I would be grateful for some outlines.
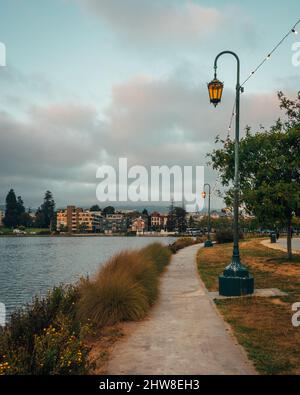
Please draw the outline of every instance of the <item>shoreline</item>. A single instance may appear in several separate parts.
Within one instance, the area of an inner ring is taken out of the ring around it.
[[[135,235],[115,234],[111,234],[107,235],[103,234],[77,234],[51,235],[27,234],[23,235],[7,234],[0,234],[0,238],[3,237],[23,238],[34,237],[42,237],[60,238],[81,237],[117,237],[136,238],[134,237],[141,238],[155,237],[160,238],[173,237],[175,238],[180,237],[184,237],[180,235],[163,235],[159,234],[139,235]],[[189,237],[191,236],[187,236],[185,237]]]

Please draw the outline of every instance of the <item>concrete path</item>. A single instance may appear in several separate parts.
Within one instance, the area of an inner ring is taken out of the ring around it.
[[[263,245],[270,248],[286,252],[287,250],[287,240],[284,238],[280,238],[275,245],[270,242],[270,239],[264,240],[262,242]],[[300,239],[298,236],[296,239],[296,237],[292,239],[292,247],[293,253],[299,254],[300,252]]]
[[[129,336],[116,345],[108,365],[108,374],[177,374],[181,375],[196,374],[202,375],[223,374],[256,374],[241,347],[237,343],[227,326],[219,315],[197,273],[195,258],[200,245],[190,247],[180,251],[173,257],[170,265],[161,282],[161,294],[159,302],[153,309],[148,319],[134,324]]]

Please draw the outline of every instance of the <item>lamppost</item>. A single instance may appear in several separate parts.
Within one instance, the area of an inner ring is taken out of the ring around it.
[[[237,73],[236,96],[236,111],[235,115],[236,119],[235,138],[235,160],[234,183],[234,232],[233,230],[234,239],[233,254],[231,263],[226,267],[223,274],[219,278],[219,294],[225,296],[240,296],[254,293],[254,279],[247,269],[241,264],[239,248],[239,194],[240,186],[239,163],[239,148],[240,126],[240,95],[243,90],[240,84],[240,61],[238,56],[232,51],[222,51],[216,58],[214,64],[214,80],[208,84],[209,95],[211,103],[216,107],[221,101],[224,84],[217,79],[217,68],[219,58],[224,55],[227,54],[234,56],[237,62]]]
[[[203,199],[206,199],[207,193],[205,192],[205,188],[208,187],[208,238],[204,245],[207,248],[213,247],[213,243],[212,243],[210,235],[211,231],[211,213],[210,209],[211,195],[211,188],[210,184],[206,183],[208,184],[204,184],[204,189],[202,193],[202,194]]]

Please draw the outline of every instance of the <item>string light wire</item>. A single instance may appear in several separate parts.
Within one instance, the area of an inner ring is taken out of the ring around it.
[[[296,29],[300,22],[300,18],[296,23],[289,31],[278,43],[268,54],[259,64],[250,74],[241,85],[242,89],[245,85],[257,72],[272,56],[288,37],[292,34],[298,34],[298,32]],[[236,101],[235,99],[229,125],[227,138],[229,138],[231,133],[233,121],[235,114],[236,105]]]

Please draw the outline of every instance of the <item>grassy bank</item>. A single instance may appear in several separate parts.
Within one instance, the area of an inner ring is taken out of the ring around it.
[[[138,320],[144,318],[157,299],[159,287],[159,277],[171,260],[171,249],[158,243],[154,243],[138,251],[125,251],[113,257],[90,279],[85,279],[73,286],[58,286],[43,299],[36,299],[29,305],[13,314],[9,323],[4,329],[0,329],[0,375],[15,374],[52,374],[86,374],[92,371],[94,367],[91,361],[91,352],[97,351],[98,357],[105,359],[109,346],[122,335],[118,328],[118,324],[125,321]]]
[[[292,304],[300,301],[300,257],[296,255],[292,263],[287,261],[286,253],[270,249],[261,245],[260,240],[242,241],[241,246],[242,261],[254,275],[256,288],[278,288],[288,294],[289,296],[269,298],[260,298],[256,297],[232,299],[217,301],[217,306],[227,322],[231,325],[238,340],[245,348],[250,358],[254,363],[257,370],[262,374],[300,374],[300,329],[292,326],[291,319],[293,314],[291,308]],[[232,250],[232,244],[218,245],[211,249],[201,249],[198,254],[198,264],[199,272],[207,288],[211,291],[218,291],[218,277],[230,261]]]

